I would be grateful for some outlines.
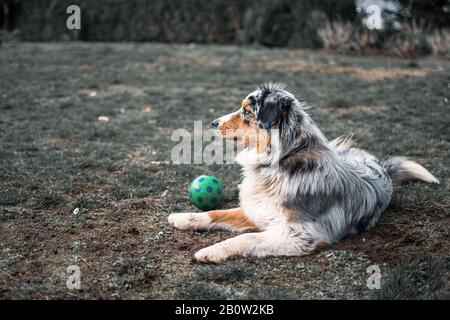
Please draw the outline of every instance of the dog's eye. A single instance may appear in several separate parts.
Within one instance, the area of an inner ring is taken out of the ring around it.
[[[243,111],[244,118],[245,117],[251,113],[247,110],[245,108]]]

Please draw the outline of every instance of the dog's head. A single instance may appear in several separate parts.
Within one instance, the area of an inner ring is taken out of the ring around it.
[[[255,146],[258,153],[266,150],[270,143],[270,131],[274,129],[280,129],[286,121],[295,99],[293,95],[283,89],[285,86],[269,83],[260,86],[246,97],[238,110],[213,121],[212,126],[216,128],[221,135],[226,138],[232,138],[238,143]]]

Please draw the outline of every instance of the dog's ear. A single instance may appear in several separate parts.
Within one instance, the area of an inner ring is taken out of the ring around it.
[[[259,127],[263,129],[269,129],[273,127],[277,123],[286,115],[293,101],[292,97],[285,96],[277,93],[273,93],[266,96],[264,100],[262,101],[259,109],[256,115],[256,119]]]

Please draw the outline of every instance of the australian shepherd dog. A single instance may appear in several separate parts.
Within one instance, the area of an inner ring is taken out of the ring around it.
[[[184,230],[221,229],[246,232],[198,251],[195,255],[196,261],[220,263],[234,256],[299,256],[309,254],[329,244],[335,243],[350,234],[354,234],[373,227],[390,202],[393,187],[410,180],[419,180],[430,183],[438,183],[437,179],[421,165],[401,157],[396,157],[381,161],[366,151],[353,147],[353,141],[349,138],[329,141],[306,112],[306,105],[280,85],[269,83],[259,87],[244,99],[239,110],[213,121],[212,125],[221,136],[244,143],[246,147],[237,155],[237,162],[242,166],[243,180],[240,186],[240,208],[196,213],[174,213],[169,216],[168,222],[176,228]]]

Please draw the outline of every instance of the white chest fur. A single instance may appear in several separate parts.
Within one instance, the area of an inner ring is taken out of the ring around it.
[[[262,230],[266,230],[276,228],[287,225],[288,221],[287,217],[282,208],[279,202],[279,196],[268,193],[264,188],[264,185],[260,182],[252,171],[244,170],[244,178],[242,184],[239,186],[240,190],[240,204],[247,216]]]
[[[264,161],[263,156],[257,154],[254,151],[247,148],[240,152],[237,158],[237,162],[242,166],[243,174],[244,178],[242,184],[239,186],[240,190],[240,204],[249,219],[262,230],[275,229],[282,228],[288,224],[288,219],[282,208],[279,195],[274,192],[269,192],[261,179],[254,170],[255,164],[260,163],[260,161]]]

